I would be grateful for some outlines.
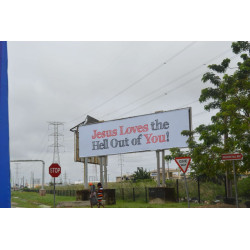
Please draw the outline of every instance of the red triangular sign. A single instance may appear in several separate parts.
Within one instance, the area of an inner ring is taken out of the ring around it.
[[[175,161],[179,167],[182,171],[183,173],[187,173],[186,172],[189,166],[191,159],[191,157],[177,157],[176,156]]]

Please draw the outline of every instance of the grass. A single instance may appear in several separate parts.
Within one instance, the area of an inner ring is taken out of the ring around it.
[[[174,202],[169,202],[162,204],[151,204],[143,202],[126,202],[119,200],[118,200],[115,205],[107,205],[104,207],[111,208],[187,208],[188,206],[187,202],[176,203]],[[201,204],[194,203],[190,203],[190,207],[199,207],[200,205]]]
[[[53,194],[46,194],[46,196],[40,196],[39,193],[31,192],[13,191],[11,195],[11,200],[14,207],[34,208],[38,208],[43,206],[45,205],[46,206],[53,207],[54,199],[54,198]],[[75,197],[63,196],[56,196],[56,206],[59,202],[68,201],[74,201],[76,200]]]
[[[46,194],[46,196],[40,196],[39,193],[31,192],[13,191],[11,201],[12,199],[12,205],[14,202],[14,207],[31,208],[40,208],[45,206],[52,207],[53,207],[53,195],[49,194]],[[171,202],[162,204],[151,204],[143,202],[135,201],[137,202],[128,202],[120,200],[117,200],[116,204],[114,205],[107,205],[104,207],[109,208],[184,208],[188,207],[186,202],[179,203],[175,203]],[[56,205],[60,202],[67,201],[75,201],[75,197],[63,196],[56,196]],[[200,206],[199,204],[191,203],[191,207],[196,207]]]

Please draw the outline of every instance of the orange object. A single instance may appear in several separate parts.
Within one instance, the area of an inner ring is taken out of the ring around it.
[[[94,183],[89,183],[89,186],[92,186],[93,184]]]

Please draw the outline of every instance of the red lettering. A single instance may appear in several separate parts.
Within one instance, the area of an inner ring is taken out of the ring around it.
[[[143,127],[143,132],[147,132],[148,130],[148,124],[145,124]]]
[[[102,138],[105,138],[106,134],[106,131],[103,131],[102,134]]]
[[[145,136],[147,141],[146,144],[150,144],[150,142],[151,144],[150,139],[152,135],[152,132],[149,136],[149,134],[144,134],[144,136]]]
[[[97,130],[92,131],[94,132],[94,133],[92,137],[92,139],[101,138],[116,136],[117,134],[117,129],[113,129],[115,130],[110,130],[99,132],[97,132]]]
[[[165,137],[165,135],[159,135],[158,138],[159,136],[159,141],[160,143],[165,142],[167,141]]]
[[[92,139],[96,139],[97,136],[96,135],[97,130],[94,130],[94,136],[93,134]]]
[[[146,124],[142,126],[143,125],[141,125],[129,127],[126,128],[125,133],[123,127],[124,126],[120,126],[120,135],[124,135],[138,132],[140,133],[143,132],[147,132],[148,130],[148,124]]]
[[[102,133],[100,132],[97,133],[97,138],[102,138]]]
[[[140,124],[137,128],[138,132],[141,132],[139,133],[143,132],[143,128]]]
[[[165,135],[151,136],[154,134],[150,133],[152,134],[144,134],[145,137],[147,141],[146,144],[150,144],[151,142],[155,143],[159,142],[160,143],[166,142],[166,138]]]
[[[120,126],[120,135],[123,135],[123,126]]]
[[[158,140],[157,136],[153,136],[152,138],[152,142],[155,143],[159,142],[158,141]]]

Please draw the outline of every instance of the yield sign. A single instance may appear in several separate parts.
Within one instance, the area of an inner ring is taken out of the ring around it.
[[[183,173],[187,173],[186,172],[189,166],[191,159],[191,157],[177,157],[176,156],[175,161],[179,167],[182,171]]]

